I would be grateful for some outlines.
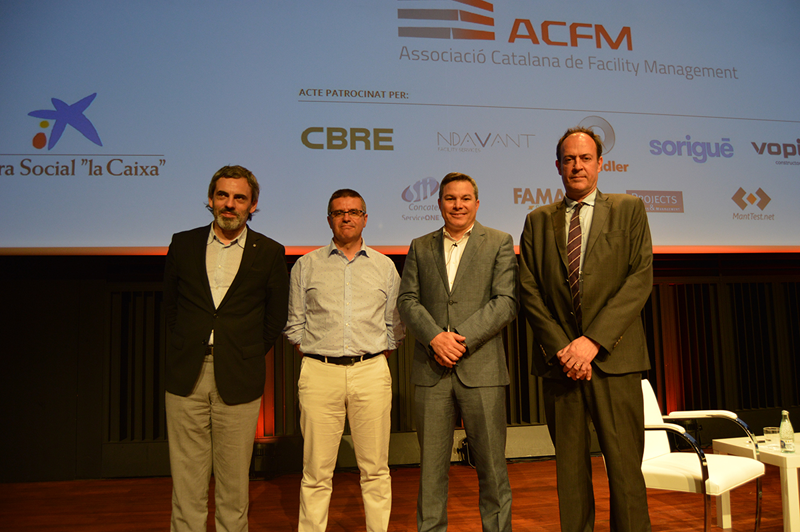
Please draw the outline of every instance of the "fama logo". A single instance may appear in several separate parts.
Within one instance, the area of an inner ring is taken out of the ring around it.
[[[741,186],[733,196],[732,200],[743,210],[749,205],[755,204],[759,209],[763,211],[772,199],[760,188],[754,193],[748,194]]]
[[[45,128],[50,126],[49,120],[54,121],[49,140],[44,132],[40,132],[35,135],[32,141],[33,146],[37,149],[42,149],[46,145],[50,151],[60,139],[68,125],[78,131],[86,138],[97,145],[102,146],[101,140],[93,123],[83,114],[98,94],[94,93],[71,105],[57,98],[51,98],[54,109],[46,109],[29,112],[29,116],[44,119],[40,123],[40,127]]]
[[[535,194],[530,188],[514,188],[513,190],[514,204],[531,204],[531,210],[534,206],[545,205],[563,200],[564,194],[561,189],[557,189],[554,194],[552,189],[536,189]]]
[[[718,142],[714,143],[698,141],[692,142],[690,135],[685,135],[685,141],[675,141],[667,140],[663,141],[655,140],[650,140],[650,153],[654,155],[681,156],[691,157],[696,163],[705,163],[708,158],[714,158],[718,157],[731,158],[734,154],[734,149],[729,138],[721,138],[722,143]]]
[[[405,188],[402,193],[401,196],[404,201],[411,203],[419,202],[433,196],[439,190],[439,182],[432,177],[427,177]]]
[[[468,40],[495,40],[495,32],[484,28],[494,27],[494,18],[490,15],[493,11],[493,4],[483,0],[451,0],[452,9],[398,9],[398,19],[407,25],[410,20],[420,21],[424,24],[434,21],[438,26],[398,26],[398,37],[405,37]],[[442,26],[446,23],[459,23],[469,25],[477,25],[470,28],[465,28],[450,26]],[[458,9],[465,5],[473,8],[479,12]]]
[[[768,143],[764,142],[760,143],[752,142],[751,143],[757,154],[762,155],[766,154],[776,156],[781,156],[785,159],[796,156],[800,153],[800,137],[793,143]]]
[[[389,128],[376,128],[372,130],[364,128],[352,128],[348,129],[337,127],[309,127],[303,131],[301,138],[302,142],[307,148],[316,149],[342,150],[348,147],[352,150],[357,150],[359,146],[365,150],[388,151],[393,151],[392,139],[393,129]]]

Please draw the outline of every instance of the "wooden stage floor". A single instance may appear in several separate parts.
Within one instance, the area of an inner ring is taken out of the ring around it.
[[[152,531],[164,532],[169,529],[171,491],[171,481],[168,477],[12,484],[0,484],[0,529],[16,532],[39,531],[81,532]],[[554,460],[508,463],[513,495],[513,529],[518,532],[559,532]],[[275,478],[251,481],[250,531],[296,531],[300,474],[287,474]],[[648,497],[653,531],[702,531],[703,506],[701,496],[649,490]],[[464,465],[453,465],[450,472],[449,529],[455,532],[477,532],[481,530],[477,501],[477,478],[473,469]],[[365,530],[357,471],[336,471],[328,530],[332,532]],[[393,468],[393,510],[389,530],[400,532],[416,531],[415,510],[419,472],[417,467]],[[776,467],[768,466],[765,474],[761,532],[782,532],[779,472]],[[752,531],[755,506],[755,481],[734,491],[732,497],[734,531]],[[609,530],[607,478],[600,458],[593,458],[597,506],[596,531]],[[209,520],[209,531],[214,531],[213,512]]]

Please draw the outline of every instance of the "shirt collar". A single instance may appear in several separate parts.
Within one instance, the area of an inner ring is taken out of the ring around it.
[[[467,231],[463,234],[459,240],[454,239],[450,234],[444,226],[442,230],[444,237],[454,242],[459,242],[465,238],[466,237],[470,236],[472,231],[474,227],[474,222]]]
[[[244,250],[247,234],[248,228],[246,224],[242,231],[230,245],[236,244]],[[221,245],[225,246],[225,244],[220,241],[216,234],[214,230],[214,226],[213,221],[210,227],[209,235],[207,241],[207,245],[211,244],[215,241],[219,242]]]
[[[597,192],[597,188],[581,201],[583,204],[594,208]],[[578,202],[569,198],[566,195],[564,198],[567,210],[567,212],[572,212]]]
[[[326,255],[329,256],[334,253],[343,255],[343,252],[340,251],[336,245],[333,239],[332,239],[327,247],[327,251]],[[368,249],[365,243],[365,240],[362,236],[361,241],[361,246],[359,250],[355,255],[363,255],[369,257]]]

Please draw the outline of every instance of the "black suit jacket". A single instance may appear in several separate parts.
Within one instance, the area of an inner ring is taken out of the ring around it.
[[[222,399],[229,404],[238,404],[255,400],[263,394],[266,373],[265,356],[286,324],[288,304],[288,277],[284,247],[271,239],[248,228],[246,241],[239,270],[219,307],[215,308],[208,280],[205,257],[209,225],[173,235],[165,266],[164,303],[168,332],[166,390],[176,395],[188,396],[194,388],[202,366],[210,333],[214,330],[214,363],[216,384]]]

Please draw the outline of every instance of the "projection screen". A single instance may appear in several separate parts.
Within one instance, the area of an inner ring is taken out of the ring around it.
[[[219,167],[237,163],[255,172],[263,191],[251,227],[278,240],[295,253],[326,244],[331,236],[325,219],[328,196],[337,188],[354,188],[365,197],[369,214],[365,242],[388,252],[404,253],[411,239],[442,226],[437,204],[439,180],[450,171],[473,175],[480,188],[479,221],[512,234],[518,244],[525,214],[538,206],[562,199],[563,189],[554,164],[556,142],[566,128],[580,124],[594,128],[606,143],[599,190],[639,195],[646,204],[656,251],[800,251],[800,212],[795,201],[800,194],[800,38],[800,5],[796,1],[544,2],[502,0],[417,0],[249,2],[167,1],[116,2],[83,0],[22,2],[4,1],[0,21],[0,118],[0,173],[8,199],[0,215],[1,253],[164,253],[173,232],[209,223],[206,186]]]

